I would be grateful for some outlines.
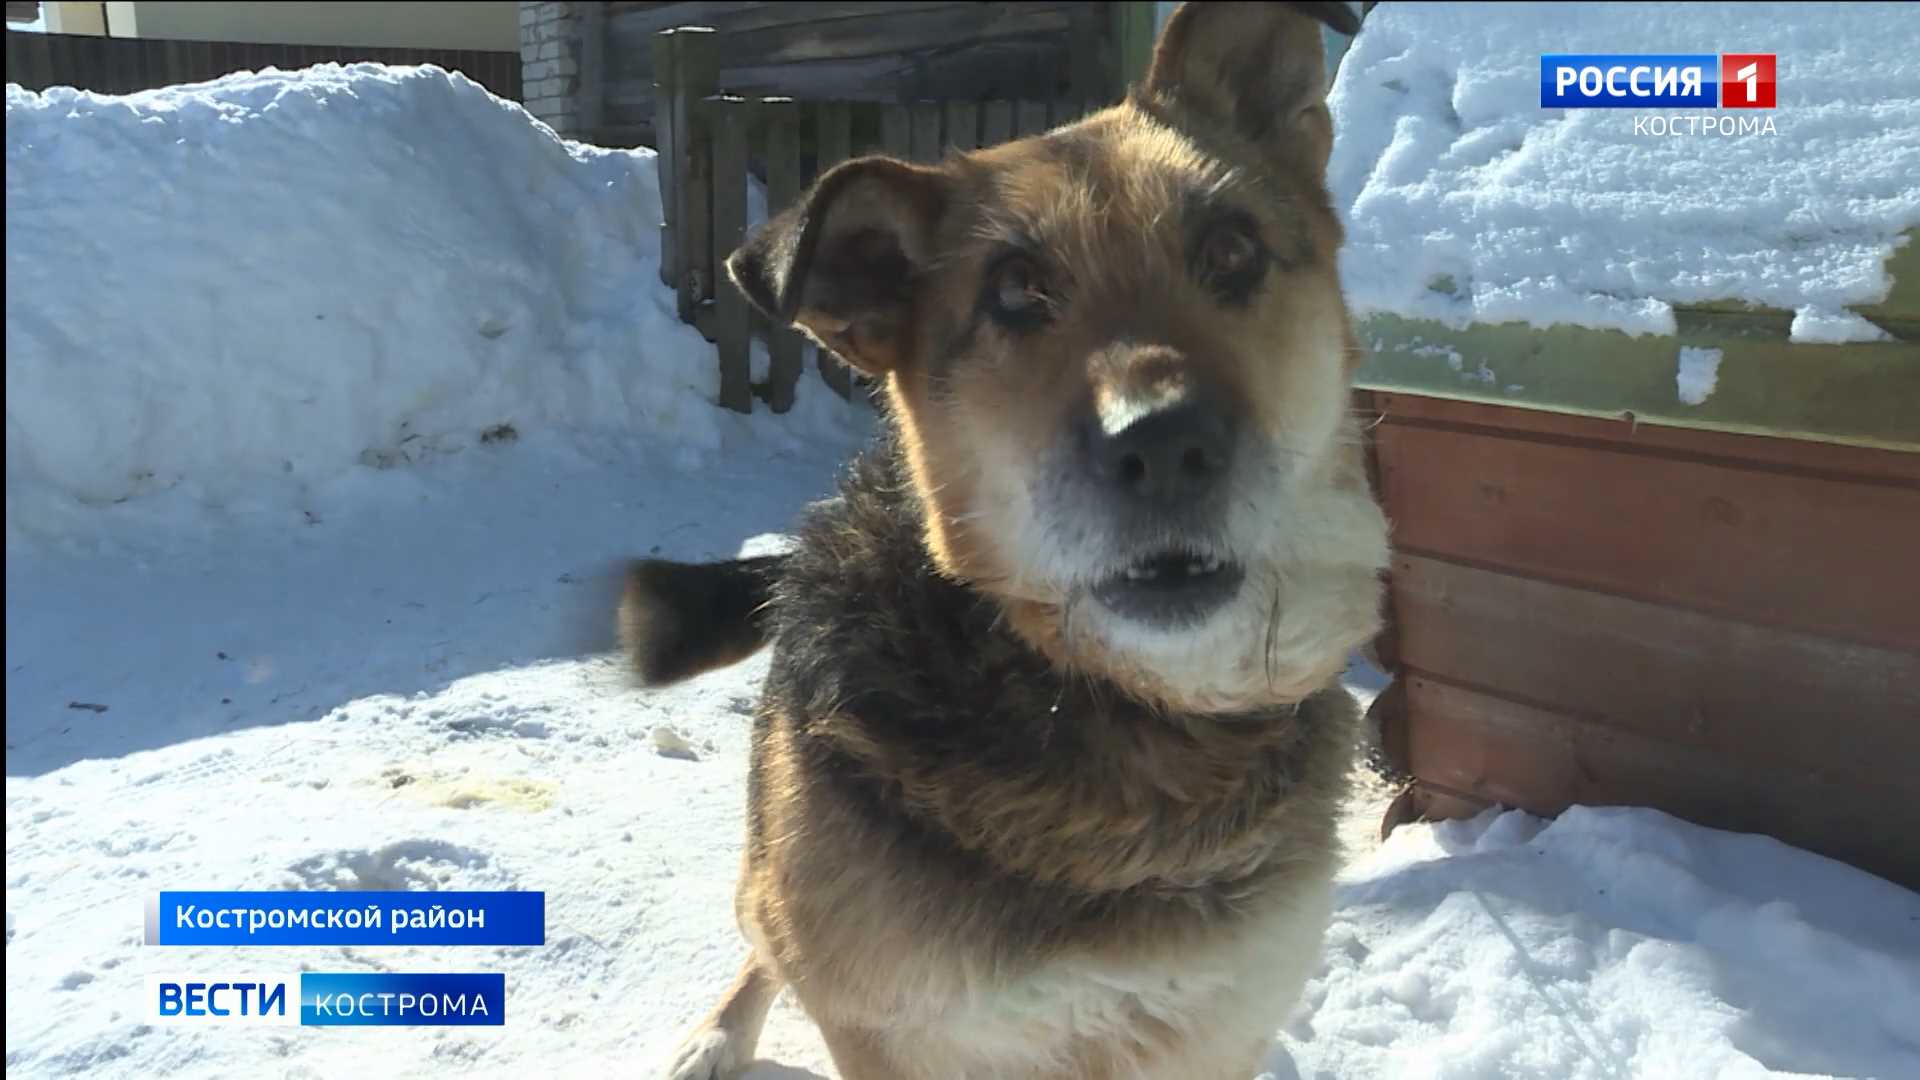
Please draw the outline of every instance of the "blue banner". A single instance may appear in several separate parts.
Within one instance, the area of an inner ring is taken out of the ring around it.
[[[1716,108],[1719,102],[1719,60],[1716,54],[1642,55],[1630,54],[1543,54],[1540,58],[1540,105],[1544,108]]]
[[[513,891],[492,892],[294,891],[223,892],[163,891],[147,909],[145,943],[166,946],[276,945],[544,945],[544,893]]]
[[[441,1026],[504,1025],[504,974],[456,973],[307,973],[300,974],[299,1022],[301,1026]]]

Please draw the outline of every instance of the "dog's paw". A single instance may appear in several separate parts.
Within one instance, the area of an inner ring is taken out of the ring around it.
[[[749,1064],[732,1034],[723,1028],[709,1027],[695,1032],[674,1053],[663,1075],[664,1080],[736,1080]]]

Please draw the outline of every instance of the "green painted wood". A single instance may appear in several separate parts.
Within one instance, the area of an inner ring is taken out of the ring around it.
[[[1356,329],[1370,354],[1357,376],[1360,387],[1600,416],[1630,414],[1638,421],[1697,428],[1774,435],[1920,451],[1920,344],[1903,341],[1834,345],[1790,344],[1777,317],[1701,310],[1683,313],[1677,337],[1641,336],[1569,326],[1538,329],[1516,323],[1452,329],[1435,322],[1377,314],[1360,321]],[[1679,351],[1682,346],[1721,349],[1714,390],[1700,405],[1688,405],[1678,398]]]
[[[1886,262],[1892,285],[1885,299],[1853,309],[1891,335],[1887,342],[1816,345],[1789,342],[1793,312],[1730,300],[1676,305],[1673,336],[1641,336],[1569,326],[1538,329],[1515,323],[1452,329],[1435,322],[1374,314],[1356,325],[1370,356],[1357,375],[1361,387],[1598,416],[1629,415],[1641,422],[1920,451],[1920,231],[1911,231]],[[1677,380],[1680,347],[1720,349],[1722,353],[1712,394],[1696,406],[1678,400]]]
[[[1905,243],[1893,253],[1886,263],[1886,269],[1893,280],[1892,287],[1887,298],[1876,304],[1857,306],[1854,310],[1888,330],[1910,340],[1920,340],[1920,230],[1909,230],[1905,235]],[[1904,330],[1889,326],[1889,322],[1911,324]]]

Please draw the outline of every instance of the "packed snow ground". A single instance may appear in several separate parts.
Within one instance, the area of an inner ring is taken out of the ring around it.
[[[570,147],[469,83],[435,71],[360,68],[250,77],[127,99],[7,91],[7,496],[6,1069],[16,1076],[645,1075],[725,985],[742,954],[729,903],[741,836],[747,723],[763,658],[659,694],[632,690],[607,652],[614,561],[645,552],[695,559],[766,547],[830,478],[872,422],[807,379],[795,415],[742,418],[713,409],[712,351],[671,317],[656,275],[657,197],[649,156]],[[1920,1075],[1920,898],[1870,876],[1764,839],[1708,832],[1644,811],[1574,811],[1551,825],[1515,814],[1401,832],[1370,851],[1377,796],[1349,824],[1355,851],[1322,969],[1267,1062],[1273,1078]],[[140,946],[143,901],[161,888],[524,888],[549,894],[548,944],[542,948],[165,950]],[[509,1020],[501,1030],[152,1029],[140,1021],[143,976],[179,970],[504,970]],[[759,1080],[833,1075],[816,1034],[783,1002],[763,1039]]]
[[[1884,299],[1891,282],[1883,266],[1906,230],[1920,228],[1920,28],[1910,7],[1872,3],[1782,4],[1761,3],[1507,4],[1399,3],[1374,9],[1341,63],[1330,100],[1337,124],[1329,181],[1349,228],[1343,278],[1356,309],[1432,318],[1453,326],[1517,321],[1672,334],[1675,303],[1729,299],[1794,310],[1793,341],[1884,340],[1882,330],[1844,308]],[[1716,54],[1767,51],[1777,54],[1776,110],[1540,109],[1538,57],[1544,53]],[[1635,133],[1635,119],[1710,115],[1773,124],[1774,134],[1669,136]]]

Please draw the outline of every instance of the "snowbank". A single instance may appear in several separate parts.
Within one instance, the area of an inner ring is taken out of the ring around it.
[[[72,529],[72,506],[109,504],[176,487],[194,501],[220,505],[297,497],[354,467],[386,467],[469,446],[504,424],[523,434],[544,429],[650,432],[683,461],[717,449],[731,420],[713,408],[718,376],[711,347],[676,319],[658,276],[658,190],[651,151],[609,151],[563,142],[521,110],[455,73],[364,65],[254,74],[116,98],[65,90],[6,92],[8,533]],[[844,412],[809,378],[788,432],[832,427]]]
[[[1487,813],[1472,821],[1403,829],[1345,875],[1322,969],[1285,1039],[1301,1077],[1494,1078],[1758,1077],[1771,1075],[1920,1076],[1914,1017],[1920,1016],[1920,894],[1767,838],[1699,828],[1650,810],[1575,808],[1550,823],[1521,813]]]
[[[1567,324],[1670,335],[1676,302],[1734,299],[1796,311],[1794,341],[1876,340],[1882,333],[1843,308],[1884,298],[1890,283],[1883,266],[1903,230],[1920,227],[1920,58],[1911,11],[1877,4],[1821,4],[1818,9],[1772,4],[1433,4],[1385,4],[1374,10],[1342,62],[1330,99],[1338,131],[1329,180],[1350,232],[1342,270],[1355,309],[1434,319],[1457,328],[1471,321]],[[1778,53],[1778,109],[1742,117],[1772,120],[1777,134],[1665,137],[1634,132],[1635,110],[1544,110],[1539,107],[1538,56],[1543,53],[1712,53],[1767,50]]]

